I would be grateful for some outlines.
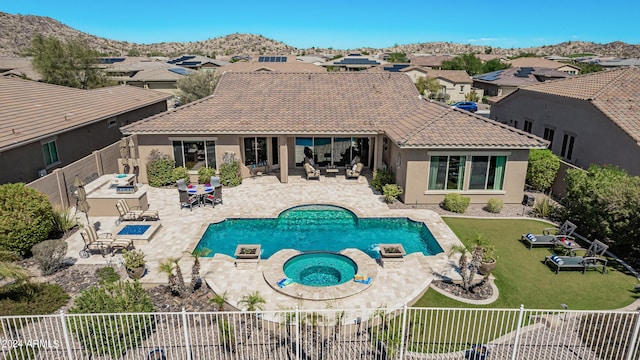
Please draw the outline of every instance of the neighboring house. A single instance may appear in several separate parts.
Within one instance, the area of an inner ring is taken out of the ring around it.
[[[491,108],[491,118],[517,128],[545,138],[551,143],[549,148],[565,160],[585,169],[591,164],[603,165],[608,164],[618,166],[625,169],[632,175],[640,175],[640,105],[640,68],[631,67],[593,73],[561,80],[523,87],[498,101]]]
[[[421,68],[421,67],[410,66],[399,71],[408,75],[415,82],[422,77],[426,77],[435,78],[441,86],[441,93],[445,95],[445,99],[450,102],[465,101],[468,96],[472,91],[476,91],[476,95],[480,98],[482,98],[483,94],[482,90],[475,90],[473,87],[473,79],[463,70],[437,70]]]
[[[315,73],[323,73],[327,72],[324,67],[306,63],[297,62],[274,62],[270,63],[260,62],[243,62],[231,63],[221,67],[216,70],[220,75],[226,72],[286,72],[290,73],[294,72]]]
[[[0,183],[19,182],[30,182],[56,168],[65,166],[119,140],[122,136],[120,127],[167,110],[167,95],[160,93],[128,86],[119,86],[87,90],[71,88],[25,80],[0,77],[0,170]]]
[[[4,77],[23,78],[25,75],[27,79],[39,81],[43,78],[37,71],[33,69],[32,62],[32,58],[28,57],[24,58],[12,58],[0,57],[0,76]]]
[[[628,66],[640,66],[640,59],[636,58],[629,58],[627,59],[618,59],[606,60],[596,62],[596,63],[604,68],[612,68]]]
[[[453,60],[456,56],[452,55],[431,55],[427,56],[416,56],[410,58],[410,64],[414,66],[421,67],[425,67],[431,69],[437,70],[441,69],[442,63],[444,61],[449,61]]]
[[[159,61],[148,60],[120,65],[116,64],[105,68],[106,75],[120,84],[144,88],[163,92],[169,94],[178,95],[177,81],[185,76],[197,71]]]
[[[377,57],[373,56],[366,56],[356,53],[354,53],[340,58],[325,62],[322,66],[331,68],[335,71],[361,71],[377,66],[388,64],[389,63]]]
[[[229,62],[221,60],[213,59],[204,56],[196,55],[184,55],[177,58],[172,59],[166,62],[169,64],[177,66],[194,70],[214,70],[222,66],[229,64]]]
[[[296,56],[296,61],[304,63],[308,63],[320,66],[325,63],[328,59],[327,57],[320,55],[316,55],[310,54],[308,55]]]
[[[548,68],[518,67],[513,67],[484,74],[477,75],[473,77],[473,87],[483,90],[485,95],[493,97],[496,96],[505,96],[513,92],[521,86],[529,85],[547,81],[571,77],[567,73]]]
[[[249,176],[252,171],[277,172],[279,180],[286,183],[291,176],[302,177],[304,157],[311,157],[322,172],[329,165],[339,166],[343,177],[345,168],[357,155],[369,173],[374,169],[387,167],[393,171],[397,184],[405,190],[401,198],[405,203],[439,204],[447,193],[455,192],[470,196],[473,203],[485,203],[494,196],[508,203],[519,203],[522,199],[530,148],[546,148],[548,142],[527,133],[467,112],[422,99],[412,81],[404,74],[332,72],[323,73],[227,72],[221,76],[213,95],[185,105],[173,111],[160,114],[123,128],[123,134],[137,134],[140,158],[144,158],[155,149],[172,156],[178,166],[186,166],[193,173],[203,166],[217,168],[232,155],[241,163],[243,176]],[[140,164],[141,181],[146,181],[146,164]]]
[[[576,75],[580,73],[581,68],[577,66],[537,57],[522,57],[507,61],[514,68],[524,67],[543,68],[547,68],[555,70],[566,73],[572,75]]]

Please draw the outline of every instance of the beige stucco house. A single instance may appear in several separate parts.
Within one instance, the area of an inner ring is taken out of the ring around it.
[[[374,169],[387,167],[395,174],[397,184],[405,190],[401,200],[407,203],[439,203],[447,193],[456,192],[470,196],[474,203],[483,203],[492,197],[503,199],[507,203],[518,203],[522,200],[529,148],[546,148],[547,142],[535,136],[474,114],[422,99],[410,78],[401,73],[366,73],[332,72],[327,73],[229,72],[223,74],[213,95],[179,108],[124,127],[123,134],[137,134],[141,160],[155,149],[174,157],[178,166],[184,165],[194,171],[203,166],[219,168],[225,157],[232,155],[241,162],[244,177],[256,168],[277,175],[281,182],[287,182],[291,176],[304,176],[302,169],[305,157],[312,157],[324,176],[328,165],[337,166],[341,172],[336,176],[343,176],[351,160],[359,156],[369,175]],[[141,161],[141,179],[145,181],[146,163]]]
[[[83,90],[19,79],[0,77],[0,170],[0,183],[21,182],[30,182],[56,169],[67,165],[119,140],[121,136],[120,127],[161,112],[166,111],[168,95],[161,93],[129,86],[118,86],[88,90]]]
[[[480,100],[483,95],[483,90],[473,88],[473,79],[463,70],[435,70],[423,67],[415,66],[409,66],[398,71],[407,75],[415,82],[420,78],[435,78],[441,86],[441,92],[449,102],[465,101],[467,96],[474,90],[477,96]]]
[[[546,68],[552,69],[572,75],[579,75],[581,68],[578,66],[566,63],[550,60],[544,58],[532,57],[522,57],[511,60],[508,60],[507,63],[511,64],[512,67],[517,68],[523,67]]]
[[[640,97],[640,68],[630,67],[599,72],[520,88],[513,93],[497,101],[491,108],[491,118],[514,127],[542,137],[550,141],[550,149],[566,161],[585,169],[591,164],[606,165],[615,165],[625,169],[632,175],[640,175]]]

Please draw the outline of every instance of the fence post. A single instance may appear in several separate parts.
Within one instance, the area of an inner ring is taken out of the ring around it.
[[[403,307],[402,322],[401,337],[400,350],[399,359],[403,359],[404,355],[405,342],[407,321],[407,304],[405,303]]]
[[[296,338],[296,359],[300,359],[301,344],[300,343],[300,329],[299,314],[299,310],[298,306],[296,306],[295,311],[295,318]]]
[[[69,335],[66,322],[65,317],[64,311],[60,310],[60,319],[61,323],[66,347],[69,360],[73,360],[74,359],[71,347]]]
[[[626,360],[630,360],[633,358],[632,356],[634,352],[638,338],[638,337],[640,330],[640,310],[638,310],[637,315],[637,317],[634,328],[630,343],[628,347],[627,352]]]
[[[513,352],[512,353],[511,360],[516,360],[516,356],[520,335],[522,324],[524,312],[524,306],[525,305],[521,304],[519,310],[518,319],[517,321],[516,332],[514,340]]]
[[[184,334],[185,347],[187,355],[187,360],[191,360],[192,359],[191,348],[190,350],[189,334],[188,323],[187,314],[185,309],[183,306],[182,311],[182,315]]]

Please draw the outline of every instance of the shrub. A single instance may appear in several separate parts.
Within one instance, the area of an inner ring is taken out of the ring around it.
[[[7,354],[6,360],[28,360],[35,359],[40,349],[37,347],[25,345],[19,345],[21,346],[13,347]]]
[[[68,327],[85,349],[94,355],[108,354],[114,359],[122,357],[124,351],[137,347],[150,335],[153,325],[153,321],[151,315],[122,315],[126,313],[153,312],[152,300],[138,281],[132,282],[119,281],[99,287],[92,287],[84,291],[74,301],[73,307],[68,311],[72,314],[81,314],[100,313],[117,314],[101,317],[99,322],[92,317],[76,316],[68,317]]]
[[[168,155],[161,153],[159,150],[155,149],[150,152],[148,157],[147,168],[147,174],[149,185],[155,187],[159,187],[175,182],[173,172],[175,165],[175,161],[171,159]]]
[[[184,167],[177,167],[172,170],[172,178],[171,183],[175,183],[176,181],[183,178],[188,185],[190,182],[190,178],[188,170]]]
[[[242,178],[240,172],[240,166],[238,160],[234,160],[229,163],[225,163],[220,166],[220,178],[222,184],[230,187],[239,186],[242,182]]]
[[[46,195],[32,188],[26,186],[22,183],[0,185],[0,248],[15,252],[22,256],[28,253],[35,244],[47,239],[52,227],[52,208]]]
[[[532,209],[532,214],[537,217],[544,218],[549,218],[554,211],[555,207],[551,202],[549,198],[544,196],[540,199],[536,199]]]
[[[403,189],[398,186],[399,185],[393,184],[385,184],[383,188],[383,192],[385,200],[388,203],[392,203],[397,197],[403,193]]]
[[[49,284],[43,283],[37,284],[33,283],[23,282],[0,287],[0,316],[31,315],[52,314],[69,301],[69,296],[61,286],[57,284]]]
[[[119,274],[115,272],[114,268],[110,266],[106,266],[96,270],[95,274],[99,279],[99,283],[102,285],[111,284],[109,283],[114,283],[121,279],[121,278]]]
[[[14,251],[7,250],[3,249],[0,248],[0,262],[12,262],[21,260],[21,256],[19,255]]]
[[[487,204],[486,208],[488,212],[493,213],[499,213],[503,210],[504,204],[503,200],[495,198],[490,198]]]
[[[378,192],[382,192],[385,185],[394,183],[394,175],[392,171],[388,169],[377,169],[374,173],[370,185],[372,187]]]
[[[60,238],[66,233],[78,225],[78,222],[75,217],[71,213],[70,208],[63,208],[59,206],[54,206],[52,209],[52,227],[50,235],[50,238]]]
[[[33,256],[35,260],[39,265],[43,275],[49,275],[59,270],[65,266],[64,261],[67,252],[68,244],[63,240],[46,240],[35,245],[32,249]]]
[[[132,269],[141,267],[145,266],[146,262],[144,258],[145,254],[140,250],[128,250],[124,249],[126,250],[122,250],[123,257],[124,261],[124,264],[127,269]]]
[[[443,204],[444,209],[448,211],[459,213],[464,213],[468,207],[470,202],[470,197],[463,196],[457,193],[450,193],[445,196]]]
[[[527,183],[535,189],[539,191],[544,191],[552,186],[560,166],[560,160],[558,156],[552,153],[552,151],[547,149],[532,149],[529,153],[529,160],[526,178]]]
[[[204,184],[209,183],[211,177],[216,175],[216,170],[215,168],[201,167],[198,171],[198,179],[199,183]]]

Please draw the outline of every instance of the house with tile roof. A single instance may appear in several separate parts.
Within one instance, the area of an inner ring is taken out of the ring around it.
[[[452,102],[465,101],[467,96],[474,90],[479,99],[483,97],[483,90],[475,89],[473,87],[473,79],[463,70],[436,70],[423,67],[410,66],[400,70],[400,72],[408,75],[415,83],[420,78],[435,78],[441,86],[441,93],[447,101]]]
[[[215,71],[219,74],[227,72],[284,72],[291,73],[295,72],[310,73],[323,73],[328,71],[323,67],[308,63],[295,62],[272,62],[268,63],[262,62],[237,62],[222,66]]]
[[[499,100],[492,106],[490,118],[547,139],[550,143],[549,148],[563,159],[585,169],[591,164],[605,165],[610,164],[625,169],[632,175],[640,175],[640,68],[630,67],[598,72],[519,88],[511,94]]]
[[[120,127],[150,116],[166,111],[168,95],[161,93],[129,86],[119,86],[85,90],[48,84],[27,80],[0,77],[0,170],[0,183],[21,182],[29,182],[59,167],[65,166],[119,140],[121,136]]]
[[[518,87],[528,85],[536,84],[550,80],[567,78],[572,75],[549,68],[531,67],[513,67],[505,69],[497,70],[492,72],[473,76],[473,88],[482,89],[485,95],[493,97],[498,96],[505,96],[515,91]]]
[[[389,168],[395,175],[396,183],[404,189],[402,200],[407,203],[436,204],[442,201],[446,193],[455,192],[470,196],[473,203],[486,203],[490,197],[502,198],[506,203],[518,203],[522,200],[529,148],[546,148],[547,142],[528,133],[476,115],[423,99],[408,76],[398,73],[330,72],[324,73],[228,72],[222,75],[213,95],[124,127],[123,134],[137,134],[140,158],[144,160],[153,149],[172,156],[178,166],[185,166],[195,173],[202,165],[219,169],[225,158],[232,156],[241,163],[243,176],[249,176],[254,169],[277,174],[280,182],[288,182],[291,176],[301,176],[305,158],[311,158],[324,176],[327,166],[337,166],[342,176],[354,158],[359,157],[367,173],[379,168]],[[141,179],[145,182],[146,164],[141,163]]]
[[[511,66],[515,68],[522,67],[547,68],[573,75],[579,74],[581,69],[579,66],[546,59],[545,58],[531,57],[522,57],[511,60],[508,60],[507,63],[511,64]]]
[[[127,85],[154,90],[174,95],[178,95],[177,81],[198,70],[190,69],[160,61],[149,59],[145,59],[135,62],[119,63],[109,66],[104,69],[106,75],[111,79],[122,85]]]

